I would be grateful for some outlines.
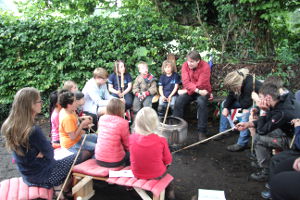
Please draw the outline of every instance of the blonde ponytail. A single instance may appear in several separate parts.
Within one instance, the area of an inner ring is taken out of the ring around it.
[[[246,68],[241,68],[243,69],[236,70],[227,74],[224,80],[224,86],[229,89],[231,90],[235,90],[237,88],[241,87],[244,80],[247,76],[249,74],[249,70]]]

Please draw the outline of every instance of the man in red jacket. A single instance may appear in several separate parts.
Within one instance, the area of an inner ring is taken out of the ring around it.
[[[181,71],[182,77],[183,89],[178,91],[179,97],[176,99],[174,111],[174,116],[183,118],[184,110],[185,106],[191,101],[196,100],[197,102],[197,116],[198,122],[197,127],[199,136],[199,140],[205,139],[207,134],[207,103],[210,96],[212,99],[211,90],[212,92],[210,81],[210,68],[207,62],[201,60],[200,54],[196,51],[192,51],[187,54],[187,61],[183,63]]]

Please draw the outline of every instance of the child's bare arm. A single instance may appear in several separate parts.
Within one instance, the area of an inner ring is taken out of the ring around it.
[[[71,139],[73,140],[75,139],[80,135],[84,134],[86,132],[82,129],[87,128],[89,127],[87,126],[91,123],[90,119],[84,119],[80,124],[78,128],[75,130],[77,131],[71,132],[68,133]]]

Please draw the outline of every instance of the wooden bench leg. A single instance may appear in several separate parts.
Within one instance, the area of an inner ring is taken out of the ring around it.
[[[160,194],[160,199],[158,200],[164,200],[165,198],[165,188]]]
[[[134,187],[135,190],[140,196],[143,200],[151,200],[151,199],[145,191],[139,188]],[[156,200],[157,200],[159,199],[155,199]],[[153,200],[154,200],[154,199],[153,197]]]
[[[81,197],[81,200],[87,200],[91,198],[95,193],[95,191],[93,189],[93,177],[89,176],[85,176],[82,180],[80,180],[77,184],[73,186],[72,190],[72,194],[73,194],[75,199],[77,199],[77,197]],[[78,177],[74,177],[75,180]]]

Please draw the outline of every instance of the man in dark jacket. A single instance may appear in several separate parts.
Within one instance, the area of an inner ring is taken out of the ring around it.
[[[292,136],[293,132],[293,127],[290,121],[299,117],[300,105],[299,103],[295,101],[294,97],[290,92],[284,95],[280,95],[278,87],[272,84],[266,84],[261,87],[259,94],[260,102],[258,106],[265,112],[262,112],[258,120],[251,122],[244,122],[237,124],[237,130],[243,130],[247,128],[256,127],[256,133],[254,141],[254,147],[257,159],[258,164],[261,169],[259,172],[251,174],[251,178],[257,181],[266,181],[268,177],[269,171],[269,167],[272,151],[273,148],[285,150],[288,149],[288,140],[287,136]]]

